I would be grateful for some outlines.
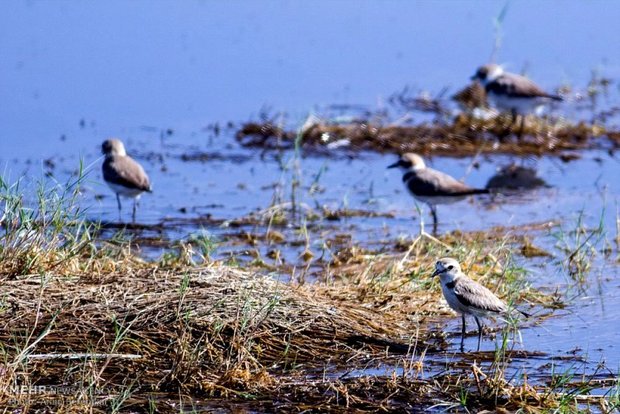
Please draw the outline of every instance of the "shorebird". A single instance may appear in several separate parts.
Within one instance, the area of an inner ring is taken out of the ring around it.
[[[437,218],[436,205],[453,203],[461,200],[470,195],[488,193],[489,189],[479,189],[470,187],[449,175],[431,168],[427,167],[422,157],[414,153],[406,153],[401,155],[398,161],[388,166],[388,168],[394,168],[398,167],[405,172],[402,179],[408,191],[417,199],[425,203],[429,206],[433,220],[433,232],[437,233]]]
[[[500,65],[494,64],[487,64],[480,67],[472,77],[471,80],[479,80],[485,88],[489,101],[500,111],[510,112],[512,116],[512,122],[515,123],[518,115],[522,116],[520,135],[523,133],[524,121],[524,116],[533,113],[538,114],[544,105],[553,100],[558,101],[564,100],[561,96],[547,93],[531,80],[524,76],[504,71]]]
[[[506,304],[488,289],[470,278],[462,272],[458,261],[452,258],[441,258],[436,263],[434,272],[432,276],[439,276],[444,297],[451,308],[461,314],[462,322],[461,351],[463,351],[465,332],[466,334],[466,325],[465,316],[469,315],[473,316],[478,328],[478,350],[480,347],[480,343],[482,332],[482,326],[479,319],[481,317],[508,315],[509,310]],[[529,315],[519,310],[517,310],[528,318]]]
[[[133,208],[132,219],[135,223],[137,201],[143,192],[152,192],[150,181],[142,166],[129,156],[127,155],[123,143],[118,139],[111,138],[103,142],[102,147],[102,153],[106,156],[102,166],[103,178],[107,185],[115,192],[117,200],[119,213],[119,219],[121,219],[121,205],[120,196],[134,199]]]

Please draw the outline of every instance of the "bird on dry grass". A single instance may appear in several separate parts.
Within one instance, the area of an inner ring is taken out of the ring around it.
[[[511,309],[500,299],[488,289],[484,286],[473,280],[463,273],[457,260],[450,258],[441,258],[436,263],[434,272],[432,276],[439,276],[444,297],[451,308],[461,315],[462,321],[461,344],[461,351],[463,351],[464,345],[464,339],[466,332],[466,325],[465,316],[469,315],[473,316],[478,328],[478,349],[479,351],[482,332],[482,325],[479,318],[493,316],[500,316],[510,314]],[[527,317],[530,315],[517,309],[517,311]]]

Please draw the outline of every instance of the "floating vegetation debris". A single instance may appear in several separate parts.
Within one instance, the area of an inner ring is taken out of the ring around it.
[[[401,153],[408,152],[437,155],[463,156],[481,153],[496,153],[526,155],[540,155],[547,154],[562,155],[566,151],[614,146],[620,143],[618,131],[608,130],[602,125],[583,122],[574,123],[564,120],[551,120],[533,117],[527,117],[524,124],[523,134],[520,136],[520,125],[511,121],[511,117],[503,115],[488,119],[480,119],[461,113],[450,123],[435,122],[416,125],[395,125],[364,122],[359,122],[347,124],[315,123],[302,129],[302,146],[308,150],[346,148],[354,150],[370,150]],[[244,124],[235,136],[242,146],[272,149],[292,149],[298,132],[286,130],[266,120],[265,124],[251,122]]]

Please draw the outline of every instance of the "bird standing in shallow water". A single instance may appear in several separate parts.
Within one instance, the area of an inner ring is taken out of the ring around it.
[[[405,172],[402,179],[408,191],[417,199],[427,204],[430,208],[433,219],[433,233],[437,234],[437,226],[438,222],[436,210],[436,204],[442,204],[453,203],[461,200],[470,195],[488,193],[488,189],[478,189],[470,187],[447,174],[427,167],[422,157],[417,154],[411,153],[406,153],[400,156],[397,162],[388,166],[388,168],[399,168]]]
[[[479,319],[481,317],[496,316],[507,314],[509,310],[506,304],[488,289],[475,281],[471,279],[462,272],[458,261],[452,258],[443,258],[436,261],[435,271],[432,276],[439,276],[444,297],[451,308],[461,314],[462,322],[461,351],[463,351],[466,328],[465,314],[473,316],[478,328],[478,349],[479,351],[482,332],[482,326]],[[517,310],[526,317],[530,316],[524,312]]]
[[[538,113],[543,106],[553,100],[558,101],[564,100],[561,96],[552,94],[546,92],[531,80],[523,76],[505,71],[500,65],[494,64],[487,64],[480,67],[472,77],[472,80],[479,80],[485,88],[490,103],[499,110],[511,113],[512,117],[512,124],[516,123],[517,116],[521,116],[521,123],[519,137],[523,134],[525,115],[532,113]]]
[[[102,147],[102,153],[106,156],[102,166],[103,178],[110,188],[115,192],[117,200],[119,213],[119,221],[121,218],[121,205],[120,196],[134,199],[132,219],[135,223],[136,215],[136,207],[139,197],[145,192],[152,192],[150,181],[142,166],[129,156],[127,155],[123,143],[118,139],[111,138],[103,142]]]

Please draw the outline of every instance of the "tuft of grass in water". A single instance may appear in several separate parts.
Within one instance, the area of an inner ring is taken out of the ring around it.
[[[212,256],[218,248],[219,244],[216,237],[204,230],[199,233],[191,235],[189,239],[189,244],[198,248],[198,258],[201,263],[205,263],[210,261]]]
[[[302,167],[301,149],[303,141],[303,127],[298,130],[293,141],[293,156],[285,160],[283,152],[278,157],[280,164],[281,175],[279,181],[275,184],[270,206],[266,209],[259,213],[265,221],[269,221],[269,229],[273,225],[283,226],[289,224],[298,225],[304,218],[309,219],[314,219],[318,217],[311,207],[304,202],[302,189],[304,184],[304,171]],[[315,176],[313,181],[308,188],[308,194],[311,195],[318,189],[318,182],[325,168],[323,165]]]
[[[602,408],[607,412],[612,412],[616,410],[620,409],[620,370],[618,370],[617,378],[612,388],[607,392],[605,400],[601,403],[603,407]]]
[[[0,176],[0,268],[3,273],[15,276],[33,273],[39,273],[44,269],[76,269],[88,264],[88,259],[94,257],[95,251],[94,238],[99,229],[98,224],[85,221],[85,211],[80,207],[79,200],[81,185],[87,177],[81,162],[77,174],[64,184],[57,183],[41,182],[37,184],[35,189],[27,188],[23,178],[12,184]]]
[[[587,226],[585,222],[585,214],[583,210],[578,214],[577,220],[571,229],[567,229],[561,222],[552,233],[556,241],[556,248],[565,254],[561,264],[571,279],[582,284],[587,281],[587,277],[592,267],[593,258],[597,255],[598,248],[605,239],[606,235],[604,224],[605,210],[602,211],[596,227],[592,228]]]

